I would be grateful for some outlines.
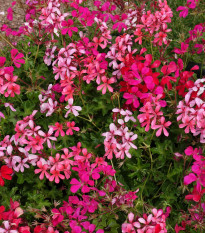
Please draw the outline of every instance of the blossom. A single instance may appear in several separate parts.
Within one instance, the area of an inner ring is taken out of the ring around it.
[[[48,168],[48,166],[45,161],[46,160],[41,160],[37,162],[37,167],[38,165],[39,169],[35,169],[35,174],[37,174],[41,172],[40,176],[39,177],[41,181],[44,177],[44,174],[48,180],[50,178],[50,174],[47,172]]]
[[[3,221],[4,227],[5,228],[1,228],[0,226],[0,233],[18,233],[18,231],[16,230],[12,230],[11,227],[12,227],[9,221]]]
[[[13,173],[13,170],[7,166],[5,165],[3,165],[0,169],[0,186],[4,186],[5,182],[4,182],[3,178],[9,180],[13,179],[12,178],[11,174]]]
[[[72,24],[73,26],[73,20],[72,19],[68,19],[68,21],[64,21],[60,24],[64,27],[65,27],[65,28],[61,30],[61,33],[64,35],[68,33],[69,36],[72,37],[72,31],[77,32],[78,32],[78,28],[76,27],[71,27]]]
[[[57,123],[56,121],[55,126],[51,126],[54,131],[56,131],[54,136],[57,137],[59,136],[59,132],[63,138],[64,135],[65,137],[65,132],[63,130],[63,125],[58,122]],[[51,131],[50,132],[51,134]]]
[[[48,148],[52,148],[52,146],[50,140],[55,141],[57,141],[57,138],[55,137],[50,136],[53,134],[54,129],[51,127],[47,133],[45,133],[42,131],[41,130],[39,131],[38,132],[39,135],[44,137],[45,141],[47,142]],[[57,134],[57,131],[56,132]]]
[[[171,125],[171,122],[170,121],[166,122],[165,121],[165,117],[161,117],[160,120],[160,121],[158,126],[154,120],[152,123],[152,129],[158,129],[156,133],[156,135],[158,138],[161,134],[163,129],[163,131],[164,135],[168,137],[169,135],[168,131],[165,129]]]
[[[6,58],[4,57],[0,57],[0,67],[3,67],[6,61]]]
[[[2,218],[2,214],[5,210],[5,207],[4,206],[0,206],[0,221]]]
[[[181,49],[175,48],[173,51],[177,54],[182,54],[186,53],[189,46],[190,45],[183,42],[181,44]]]
[[[65,179],[65,176],[61,174],[60,175],[60,171],[56,169],[54,169],[50,171],[51,173],[50,178],[49,176],[49,181],[51,181],[55,180],[55,183],[59,183],[60,181],[60,179]]]
[[[192,200],[196,202],[199,202],[202,198],[205,193],[205,189],[203,189],[202,191],[201,186],[195,186],[191,194],[185,196],[185,199],[188,200]]]
[[[100,79],[102,79],[102,81],[104,84],[99,85],[97,88],[97,90],[101,90],[102,88],[102,94],[105,94],[106,92],[107,87],[110,92],[113,92],[113,88],[108,84],[111,84],[115,82],[114,78],[111,78],[109,79],[104,76]]]
[[[13,105],[9,103],[4,103],[5,108],[6,107],[8,107],[12,110],[10,111],[16,111],[16,109],[14,109]]]
[[[1,111],[0,114],[0,119],[3,118],[5,119],[5,117],[3,113]]]
[[[68,99],[68,104],[65,108],[68,110],[65,116],[66,117],[67,117],[69,113],[73,113],[76,117],[77,116],[80,114],[77,112],[82,110],[83,109],[79,106],[73,106],[73,99]]]
[[[17,172],[22,171],[20,172],[24,172],[24,167],[27,168],[29,168],[29,165],[25,163],[28,161],[28,158],[26,158],[22,159],[21,157],[17,156],[13,156],[12,161],[13,169]],[[18,165],[15,164],[18,163]]]
[[[68,128],[67,132],[66,130],[66,135],[73,135],[73,131],[72,130],[78,131],[81,129],[78,127],[73,127],[75,126],[75,122],[73,121],[71,122],[67,122],[66,125]]]
[[[21,58],[25,57],[24,56],[21,52],[20,54],[17,49],[12,49],[11,52],[11,57],[13,61],[15,66],[18,68],[22,67],[21,66],[21,64],[25,64],[25,60]]]
[[[10,6],[7,10],[7,19],[10,21],[14,20],[13,19],[13,8],[11,7]]]
[[[179,16],[184,18],[187,17],[188,13],[188,8],[184,6],[180,6],[175,10],[177,11],[181,11],[179,15]]]

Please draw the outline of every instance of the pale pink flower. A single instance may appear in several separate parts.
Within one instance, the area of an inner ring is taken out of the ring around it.
[[[73,106],[73,99],[68,99],[68,104],[65,108],[68,110],[66,114],[65,115],[66,119],[69,113],[73,113],[76,117],[77,116],[80,114],[77,112],[82,110],[83,109],[79,106]]]

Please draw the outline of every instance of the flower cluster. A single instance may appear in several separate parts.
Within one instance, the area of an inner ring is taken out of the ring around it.
[[[138,115],[139,122],[140,122],[142,127],[145,127],[145,131],[149,131],[150,127],[152,128],[150,129],[158,129],[156,133],[156,135],[157,137],[161,135],[163,130],[163,132],[165,136],[169,136],[169,134],[166,128],[168,128],[171,124],[170,120],[166,122],[162,111],[160,111],[161,107],[165,107],[166,105],[166,101],[160,101],[161,94],[156,97],[153,97],[151,101],[147,101],[143,107],[138,110],[143,113]]]
[[[180,115],[176,118],[179,123],[181,120],[181,124],[179,124],[180,129],[181,128],[185,128],[185,133],[187,133],[191,132],[194,136],[199,135],[200,135],[200,142],[203,143],[205,142],[205,119],[204,117],[205,105],[204,101],[205,93],[204,91],[205,85],[204,86],[205,79],[197,79],[199,80],[195,81],[194,86],[190,88],[189,89],[188,93],[185,95],[185,99],[179,102],[178,106],[177,107],[178,109],[176,113]]]
[[[118,120],[116,115],[114,119],[117,123],[118,124],[111,123],[109,127],[111,131],[103,133],[102,135],[105,136],[104,144],[105,150],[105,155],[103,155],[109,159],[112,159],[114,154],[116,158],[124,159],[126,154],[127,158],[131,158],[131,154],[129,152],[130,148],[132,148],[137,149],[137,148],[133,143],[133,141],[137,138],[137,134],[132,133],[134,132],[129,132],[129,130],[127,126],[126,128],[126,123],[130,120],[136,123],[136,119],[132,116],[132,112],[128,110],[118,109],[116,108],[112,110],[113,112],[119,114]],[[123,118],[124,116],[124,119],[120,119]]]
[[[187,185],[193,184],[193,187],[192,192],[185,196],[185,199],[191,201],[196,202],[189,209],[189,215],[187,214],[183,214],[182,216],[184,220],[182,222],[182,226],[178,226],[178,225],[175,226],[175,230],[177,233],[181,230],[185,230],[188,225],[189,229],[192,224],[195,229],[200,229],[201,224],[203,224],[205,212],[205,204],[203,200],[203,199],[205,192],[205,174],[204,176],[205,164],[204,157],[202,154],[202,149],[200,148],[198,149],[190,146],[185,149],[184,154],[185,152],[185,156],[181,155],[185,160],[189,158],[187,157],[192,157],[194,161],[191,167],[191,172],[187,175],[184,178],[184,185],[189,186]]]
[[[189,51],[190,52],[193,54],[203,54],[205,51],[205,45],[204,47],[205,41],[203,37],[203,33],[205,32],[205,24],[203,23],[200,24],[196,25],[195,26],[191,31],[190,29],[189,34],[190,36],[185,40],[186,41],[181,43],[181,49],[177,48],[174,49],[174,52],[177,54],[181,54],[183,55]]]
[[[17,80],[18,78],[19,77],[13,74],[14,68],[12,67],[4,67],[0,69],[0,94],[4,95],[6,97],[10,97],[8,96],[14,97],[16,93],[18,96],[20,93],[20,86],[14,82],[18,81]]]
[[[152,214],[146,215],[148,214],[143,214],[143,217],[139,217],[134,215],[132,212],[128,214],[128,223],[123,223],[122,226],[122,233],[145,233],[143,232],[150,233],[165,233],[167,232],[166,225],[166,218],[168,217],[170,210],[171,209],[167,209],[167,212],[165,213],[164,214],[162,209],[157,210],[158,209],[152,209]]]
[[[103,0],[49,0],[45,1],[27,0],[23,6],[20,1],[14,2],[5,15],[10,22],[15,15],[14,6],[21,5],[24,9],[26,22],[16,32],[4,23],[0,29],[0,38],[13,48],[0,56],[0,116],[1,120],[0,133],[0,187],[3,191],[1,199],[5,203],[0,208],[0,233],[99,233],[119,231],[133,233],[165,233],[175,225],[170,221],[166,221],[171,208],[163,212],[161,205],[171,205],[178,201],[181,189],[176,189],[177,195],[173,195],[175,187],[181,185],[182,169],[185,189],[190,191],[185,197],[189,206],[178,203],[175,207],[181,207],[190,214],[182,214],[182,226],[175,226],[175,231],[186,230],[186,225],[203,231],[205,211],[204,195],[205,191],[205,163],[202,149],[194,149],[189,146],[185,151],[185,155],[175,153],[174,161],[169,155],[176,148],[205,143],[205,77],[196,80],[194,73],[204,76],[199,64],[187,69],[191,55],[197,61],[203,61],[205,23],[192,24],[192,30],[186,27],[179,39],[180,48],[175,47],[178,40],[174,38],[178,29],[172,33],[169,26],[172,21],[173,13],[171,0],[169,7],[167,0],[141,1]],[[190,9],[195,9],[192,14],[201,13],[200,8],[204,4],[199,0],[187,0],[186,6],[176,8],[184,19]],[[24,36],[25,41],[11,43],[10,36]],[[21,196],[25,210],[21,209],[19,202],[10,200],[10,207],[8,211],[9,195],[16,201]],[[183,136],[183,130],[187,134],[199,135],[201,139]],[[173,215],[179,220],[179,211],[173,207]],[[29,220],[38,219],[31,225],[25,218]],[[182,142],[179,147],[174,138],[178,134],[177,142]],[[178,127],[174,120],[177,113]],[[189,33],[189,37],[184,40],[184,35]],[[26,188],[19,192],[24,184]],[[128,220],[123,222],[128,213]],[[181,29],[183,25],[175,26]],[[179,158],[184,158],[183,164]]]
[[[175,10],[177,11],[181,11],[179,15],[181,17],[186,18],[188,14],[190,8],[191,9],[195,9],[197,5],[197,2],[200,0],[187,0],[186,6],[180,6]]]
[[[10,202],[10,207],[8,211],[5,211],[5,207],[4,206],[0,206],[0,220],[3,220],[2,224],[0,226],[0,232],[5,233],[5,232],[16,233],[30,233],[30,227],[26,225],[23,221],[23,218],[19,217],[23,215],[23,210],[20,206],[20,203],[11,199]]]
[[[166,0],[161,2],[161,0],[157,2],[158,6],[155,6],[157,10],[153,13],[152,14],[151,10],[144,12],[140,19],[140,22],[136,24],[136,29],[134,33],[137,37],[138,38],[134,41],[137,42],[142,45],[142,39],[147,37],[151,39],[154,37],[153,41],[151,42],[156,46],[162,46],[162,44],[166,44],[168,43],[167,38],[167,32],[169,32],[172,30],[167,28],[167,23],[170,23],[173,16],[172,10],[171,9],[168,5]]]

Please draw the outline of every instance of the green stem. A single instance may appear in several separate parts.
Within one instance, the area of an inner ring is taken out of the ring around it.
[[[35,57],[34,62],[34,68],[35,70],[35,65],[37,57],[39,50],[40,45],[38,43],[38,46]]]

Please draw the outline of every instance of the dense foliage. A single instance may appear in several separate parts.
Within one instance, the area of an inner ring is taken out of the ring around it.
[[[40,233],[121,232],[126,233],[205,232],[205,162],[204,158],[205,128],[205,19],[204,15],[205,3],[201,0],[157,1],[89,0],[26,0],[26,5],[19,1],[14,1],[6,13],[0,11],[0,17],[6,17],[10,21],[15,20],[15,8],[22,7],[25,13],[25,23],[16,32],[5,24],[0,27],[0,39],[8,44],[0,53],[0,226],[0,233]],[[11,37],[19,39],[12,43]]]

